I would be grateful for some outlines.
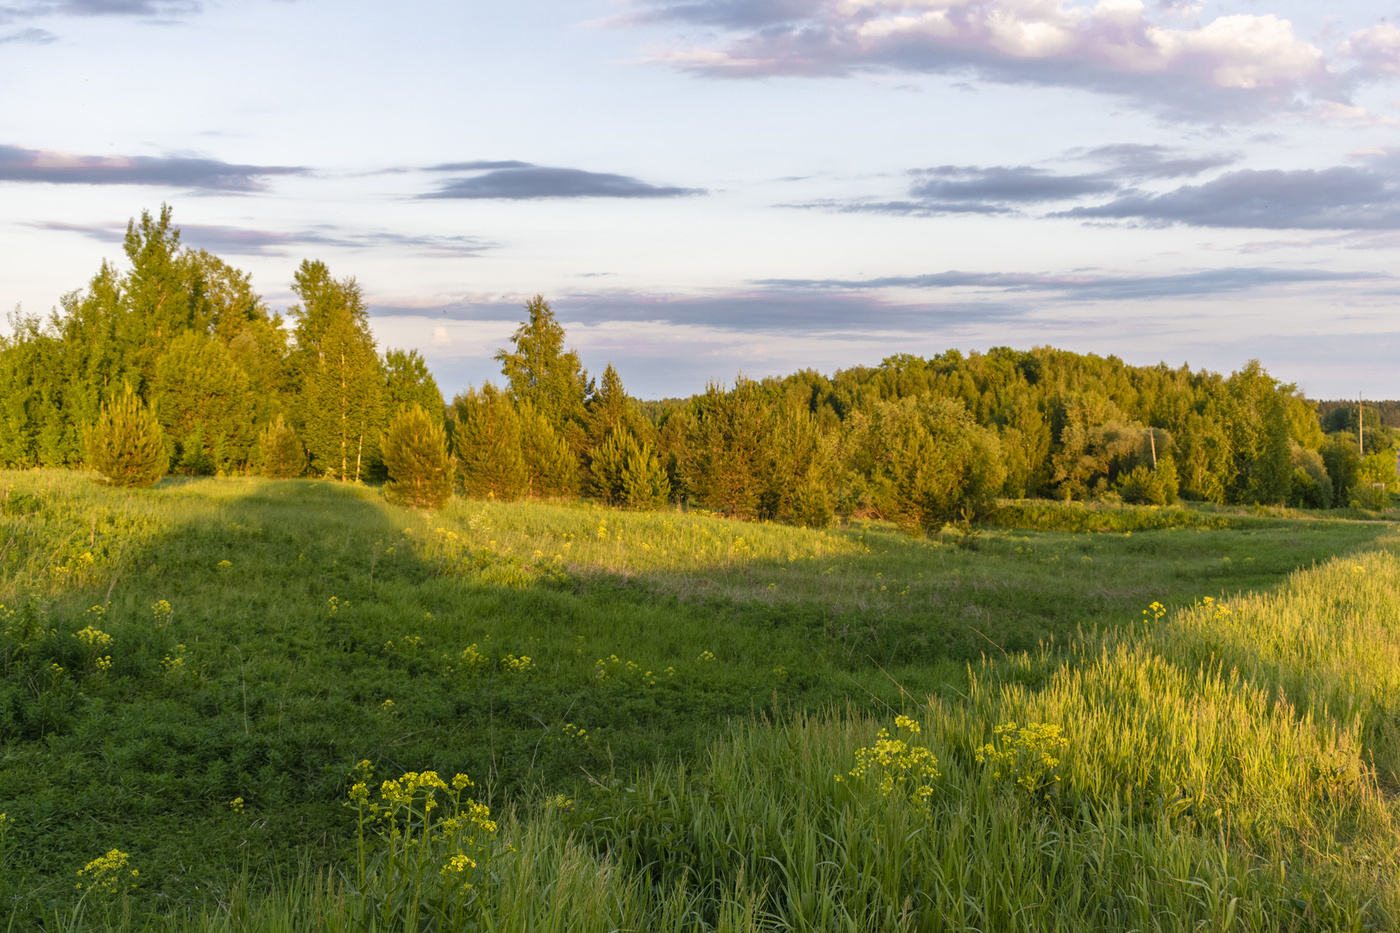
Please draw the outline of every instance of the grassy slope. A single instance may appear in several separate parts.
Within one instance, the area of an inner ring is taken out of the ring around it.
[[[822,533],[678,514],[630,515],[574,506],[456,503],[441,515],[425,516],[384,505],[372,492],[318,484],[231,480],[178,483],[135,494],[103,489],[81,475],[29,473],[0,475],[0,594],[12,633],[35,626],[53,635],[6,639],[0,698],[0,808],[15,822],[4,894],[29,893],[28,904],[61,902],[76,866],[115,845],[143,866],[144,892],[184,900],[244,864],[291,859],[297,846],[334,852],[350,831],[342,800],[348,764],[369,757],[386,769],[468,770],[498,800],[579,785],[581,771],[626,773],[660,759],[695,760],[731,718],[777,704],[784,715],[851,704],[858,711],[899,703],[899,685],[915,696],[968,694],[966,661],[1132,620],[1154,599],[1171,605],[1274,584],[1293,568],[1374,543],[1383,527],[1348,523],[1261,521],[1244,530],[1174,529],[1125,535],[995,531],[972,553],[945,542],[908,540],[876,525]],[[113,635],[110,672],[73,635],[87,624]],[[1007,664],[1010,679],[1038,685],[1051,667]],[[506,655],[533,659],[524,674],[500,669]],[[472,644],[490,661],[474,670],[460,656]],[[150,607],[168,600],[172,621],[161,627]],[[566,722],[588,730],[586,742],[568,736]],[[248,802],[242,815],[226,807],[235,796]]]

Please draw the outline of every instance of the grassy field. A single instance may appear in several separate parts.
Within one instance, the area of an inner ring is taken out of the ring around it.
[[[432,515],[387,506],[375,490],[312,482],[174,479],[139,494],[105,488],[81,473],[0,474],[0,894],[18,929],[104,924],[209,929],[364,929],[418,929],[392,858],[358,874],[359,811],[345,806],[356,762],[370,761],[380,780],[413,771],[472,775],[471,796],[495,809],[498,831],[472,836],[479,878],[449,896],[440,864],[417,867],[422,916],[466,929],[1195,929],[1198,921],[1256,929],[1389,929],[1398,913],[1390,788],[1400,782],[1400,576],[1393,525],[1188,511],[1162,528],[1160,511],[1101,525],[1076,517],[1065,532],[1011,526],[917,541],[874,522],[825,531],[733,522],[696,513],[622,513],[573,504],[455,502]],[[77,870],[114,848],[140,873],[131,892],[78,891]]]

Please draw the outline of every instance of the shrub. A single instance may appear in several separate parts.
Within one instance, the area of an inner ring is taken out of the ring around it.
[[[1119,479],[1119,491],[1124,502],[1131,504],[1172,505],[1177,501],[1179,485],[1174,461],[1168,457],[1163,457],[1155,470],[1147,465],[1138,465]]]
[[[128,385],[120,398],[103,407],[97,423],[88,430],[86,440],[89,463],[113,485],[136,488],[153,485],[164,475],[168,466],[168,458],[160,425],[148,406],[142,403]]]
[[[391,502],[419,508],[440,508],[451,496],[454,472],[443,428],[432,420],[421,406],[415,405],[395,417],[385,433],[382,444],[382,453],[389,476],[385,489]]]
[[[257,450],[261,475],[272,478],[293,478],[302,475],[306,461],[305,451],[293,428],[279,415],[258,435]]]

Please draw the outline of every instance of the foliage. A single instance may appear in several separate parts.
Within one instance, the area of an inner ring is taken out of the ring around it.
[[[140,402],[130,387],[126,386],[121,397],[104,406],[97,422],[87,433],[88,460],[113,485],[129,487],[143,487],[152,485],[164,475],[168,465],[168,460],[161,427],[149,407]]]
[[[453,402],[455,452],[465,491],[469,496],[510,501],[528,492],[530,476],[523,452],[520,417],[514,403],[488,381],[478,390],[468,390],[458,395]]]
[[[180,472],[205,475],[225,471],[249,459],[253,405],[247,374],[233,360],[227,348],[217,340],[191,332],[174,339],[157,363],[152,395],[172,462]]]
[[[445,404],[440,390],[421,355],[415,350],[389,349],[384,355],[382,366],[384,374],[384,405],[391,416],[416,405],[420,406],[434,422],[441,426],[445,419]]]
[[[312,473],[343,481],[360,481],[378,458],[378,436],[383,423],[382,376],[361,290],[353,279],[334,280],[323,262],[304,261],[298,270],[293,290],[302,301],[290,309],[301,378],[297,403],[303,427],[300,434],[310,456]]]
[[[279,414],[260,432],[257,443],[257,461],[260,475],[271,478],[293,478],[301,476],[305,470],[306,460],[305,450],[291,425]]]
[[[1177,500],[1178,480],[1174,458],[1164,454],[1155,467],[1140,463],[1129,472],[1119,477],[1118,488],[1124,502],[1132,504],[1143,504],[1163,506],[1175,504]]]
[[[639,446],[631,432],[619,430],[608,435],[602,446],[593,448],[588,454],[591,462],[590,481],[591,492],[598,500],[606,504],[638,509],[657,509],[666,506],[670,491],[669,479],[650,446]]]
[[[398,414],[390,423],[383,439],[383,457],[388,473],[385,491],[390,501],[411,507],[437,509],[443,506],[452,493],[454,476],[453,461],[448,451],[445,431],[421,406],[415,405]]]
[[[936,396],[879,404],[855,430],[858,468],[870,483],[872,502],[879,513],[909,528],[931,533],[958,519],[980,519],[991,513],[1005,476],[997,436],[974,424],[960,403]]]
[[[585,413],[584,402],[589,390],[587,375],[575,350],[564,351],[564,331],[544,297],[536,294],[526,305],[527,320],[518,327],[511,339],[515,351],[499,350],[495,356],[507,381],[511,398],[517,402],[528,402],[557,430],[562,431],[569,422],[582,422]]]
[[[704,395],[694,400],[693,408],[677,420],[685,439],[679,455],[678,472],[693,501],[704,508],[730,517],[753,518],[758,512],[768,440],[768,412],[757,383],[741,377],[730,392],[714,382],[708,386]]]

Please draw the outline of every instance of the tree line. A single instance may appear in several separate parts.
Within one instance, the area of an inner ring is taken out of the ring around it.
[[[270,311],[244,274],[207,252],[183,248],[168,207],[130,222],[124,244],[127,272],[105,263],[85,289],[68,294],[48,320],[15,316],[0,351],[0,462],[8,466],[88,465],[115,449],[111,439],[143,417],[150,421],[144,457],[176,472],[319,476],[344,481],[388,480],[405,501],[433,505],[455,488],[474,498],[585,497],[613,506],[645,509],[687,504],[730,516],[822,526],[839,516],[877,516],[923,532],[986,516],[999,497],[1083,498],[1169,505],[1180,497],[1219,503],[1381,507],[1396,488],[1395,431],[1381,422],[1379,409],[1364,410],[1364,451],[1357,446],[1358,409],[1335,404],[1324,411],[1252,361],[1229,376],[1042,348],[888,358],[877,366],[712,385],[691,398],[643,402],[628,395],[614,366],[591,379],[546,300],[535,297],[499,361],[502,380],[467,389],[447,404],[416,351],[377,350],[360,287],[313,260],[301,263],[292,288],[298,299],[284,317]]]
[[[354,279],[335,279],[322,261],[303,261],[292,286],[298,300],[282,318],[253,290],[249,276],[206,251],[183,248],[168,206],[156,216],[147,213],[129,223],[123,246],[130,268],[123,273],[106,261],[84,289],[66,294],[49,318],[13,315],[10,336],[0,341],[0,463],[11,467],[84,465],[90,461],[86,432],[98,422],[104,408],[128,390],[150,410],[159,426],[169,469],[186,474],[259,472],[276,476],[317,475],[348,481],[383,478],[380,435],[395,412],[419,404],[442,423],[443,396],[417,351],[389,350],[381,354],[370,331],[365,297]]]

